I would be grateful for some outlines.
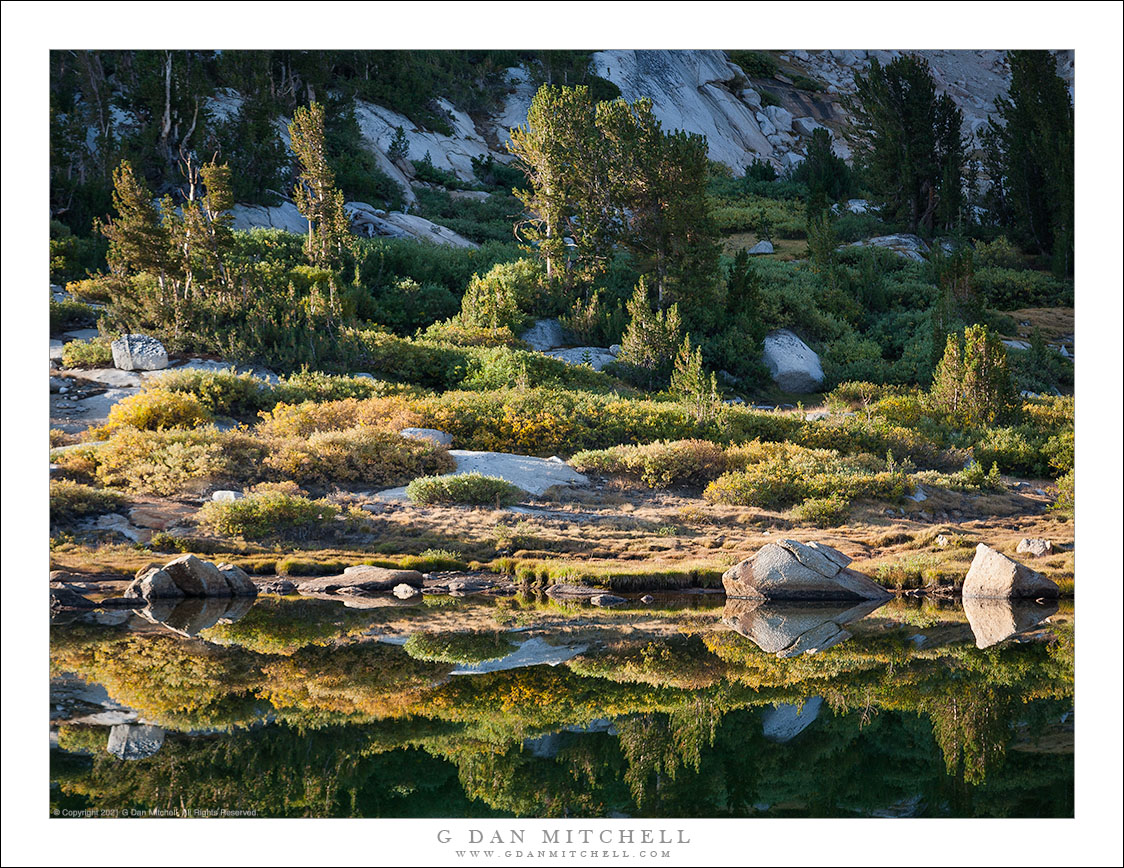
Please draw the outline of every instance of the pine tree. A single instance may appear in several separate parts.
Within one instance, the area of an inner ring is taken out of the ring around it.
[[[936,370],[930,396],[936,406],[943,411],[950,420],[965,427],[973,427],[992,424],[1005,418],[1015,406],[1016,394],[1009,367],[1006,349],[1001,340],[984,325],[970,325],[961,333],[948,335],[944,354]]]
[[[868,180],[883,208],[883,213],[910,226],[910,231],[931,230],[937,225],[947,229],[954,225],[963,205],[962,181],[966,144],[961,132],[963,117],[950,97],[936,94],[935,83],[926,60],[916,55],[904,55],[884,67],[874,59],[866,76],[855,73],[856,94],[847,104],[855,116],[860,139],[857,154],[866,169]]]
[[[1010,228],[1015,239],[1029,250],[1051,256],[1058,275],[1073,272],[1074,230],[1074,112],[1067,86],[1057,72],[1057,61],[1052,52],[1027,50],[1008,52],[1012,75],[1009,96],[996,100],[997,119],[992,119],[983,137],[986,166],[992,182],[987,197],[990,212],[1000,225]]]
[[[704,369],[701,348],[697,347],[692,350],[690,336],[686,335],[676,356],[670,382],[670,390],[680,401],[688,406],[698,422],[702,423],[714,419],[721,405],[715,373],[710,371],[709,378]]]
[[[618,359],[634,382],[647,388],[659,387],[667,383],[682,330],[682,325],[677,305],[673,305],[665,311],[653,311],[649,301],[646,282],[642,277],[626,306],[629,321],[621,341],[621,348]]]
[[[324,109],[319,103],[313,102],[307,107],[298,107],[289,128],[292,149],[301,163],[301,171],[294,189],[294,200],[299,211],[308,221],[309,227],[305,250],[311,266],[324,269],[333,274],[330,284],[330,304],[334,310],[337,305],[337,281],[345,263],[345,255],[354,245],[342,192],[335,187],[335,178],[327,160],[324,135]]]

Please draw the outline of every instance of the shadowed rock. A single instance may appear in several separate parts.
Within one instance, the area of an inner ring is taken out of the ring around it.
[[[147,758],[159,751],[164,742],[165,732],[162,727],[149,725],[121,724],[112,727],[109,734],[106,748],[109,753],[123,760],[137,760]]]
[[[1019,634],[1032,630],[1044,620],[1058,611],[1056,603],[1041,603],[1031,600],[979,598],[966,597],[963,601],[964,610],[978,648],[987,648]]]
[[[865,576],[847,567],[851,559],[834,548],[818,543],[804,543],[787,539],[777,543],[768,543],[753,556],[730,568],[723,576],[723,583],[727,596],[754,599],[806,600],[886,600],[892,595]]]
[[[794,602],[781,603],[761,600],[728,599],[723,614],[723,622],[736,632],[747,638],[764,651],[782,657],[790,657],[819,652],[849,639],[853,636],[844,626],[861,619],[884,605],[885,601],[869,601],[849,606]]]
[[[1059,586],[1042,574],[1006,556],[980,542],[977,547],[975,556],[964,582],[962,593],[963,598],[1055,598],[1059,596]]]
[[[188,597],[231,596],[231,589],[223,575],[213,563],[188,554],[170,561],[164,565],[163,570],[168,574],[179,589]]]

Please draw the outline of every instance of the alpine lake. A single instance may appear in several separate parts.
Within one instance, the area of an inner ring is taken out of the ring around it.
[[[901,598],[866,605],[757,603],[712,593],[661,595],[604,609],[584,603],[560,603],[526,589],[515,594],[324,599],[297,596],[151,603],[145,608],[59,613],[51,626],[50,808],[56,816],[494,817],[1066,817],[1074,814],[1074,618],[1072,601],[1021,602]]]

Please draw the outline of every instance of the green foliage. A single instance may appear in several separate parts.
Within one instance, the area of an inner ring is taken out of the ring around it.
[[[631,382],[649,388],[661,386],[667,382],[673,367],[676,351],[679,346],[682,329],[678,306],[674,304],[666,310],[653,311],[649,303],[646,284],[642,278],[627,305],[629,322],[622,337],[618,363],[622,376]]]
[[[793,170],[790,177],[792,181],[806,185],[812,197],[821,196],[830,201],[836,202],[853,195],[856,190],[856,185],[851,168],[844,161],[834,153],[830,134],[823,127],[816,127],[807,148],[807,158]]]
[[[421,160],[410,160],[417,179],[422,182],[439,185],[451,190],[461,189],[465,186],[456,174],[436,167],[433,163],[431,154],[427,151]]]
[[[767,53],[759,51],[735,50],[727,50],[727,55],[732,63],[738,66],[751,78],[771,78],[780,70],[776,59]]]
[[[961,186],[967,146],[961,134],[962,114],[949,95],[937,95],[929,64],[918,55],[906,54],[883,67],[875,58],[866,76],[855,73],[856,96],[849,102],[861,138],[858,155],[865,169],[867,181],[880,202],[884,214],[906,223],[912,232],[953,227],[959,221],[964,203]]]
[[[730,468],[730,462],[724,449],[712,441],[696,440],[661,441],[638,446],[628,445],[614,446],[607,449],[582,451],[575,454],[569,462],[579,472],[638,478],[650,488],[666,488],[675,485],[699,486],[715,479]]]
[[[1050,257],[1055,275],[1073,274],[1075,233],[1074,214],[1075,188],[1074,109],[1066,83],[1057,73],[1057,60],[1052,52],[1041,50],[1019,50],[1007,52],[1012,74],[1009,95],[996,99],[995,114],[982,138],[986,166],[992,181],[985,201],[994,220],[1011,232],[1026,249]]]
[[[191,392],[170,390],[159,386],[151,386],[141,392],[125,397],[111,407],[105,424],[96,429],[97,439],[105,439],[120,429],[127,428],[150,431],[155,431],[173,428],[191,428],[211,422],[213,417],[209,409]]]
[[[514,644],[504,636],[493,633],[445,633],[415,632],[407,640],[404,647],[406,652],[410,657],[424,661],[465,665],[471,665],[506,656],[514,650]]]
[[[462,324],[469,327],[486,328],[496,331],[506,327],[516,333],[520,332],[528,313],[534,309],[536,301],[542,290],[543,275],[537,264],[531,260],[522,259],[515,262],[496,265],[482,277],[474,275],[463,297],[460,318]]]
[[[722,406],[721,398],[718,392],[716,376],[712,371],[708,378],[703,368],[702,351],[698,346],[692,351],[689,336],[685,336],[683,343],[675,359],[670,381],[669,392],[686,405],[700,423],[716,418]]]
[[[273,389],[266,383],[247,373],[240,374],[233,371],[212,371],[192,369],[180,369],[169,371],[145,383],[146,389],[158,388],[167,392],[191,394],[210,415],[224,415],[239,418],[253,417],[258,411],[273,405],[274,400]]]
[[[359,426],[342,430],[319,430],[307,435],[307,440],[297,436],[262,443],[267,452],[262,462],[262,471],[270,478],[295,481],[303,485],[312,484],[326,485],[353,483],[381,487],[400,485],[419,475],[445,472],[453,468],[454,463],[445,450],[426,441],[403,438],[395,432]]]
[[[1015,403],[1014,388],[1009,369],[1006,349],[1000,340],[984,326],[969,326],[961,335],[949,335],[943,358],[937,368],[931,393],[933,402],[954,423],[966,426],[990,424],[1009,415]]]
[[[903,467],[890,460],[884,462],[869,455],[846,457],[832,449],[810,449],[787,443],[763,443],[755,441],[744,446],[740,455],[745,469],[730,471],[709,484],[703,496],[713,503],[771,508],[783,508],[811,500],[836,497],[845,502],[858,498],[883,498],[896,500],[913,488]]]
[[[106,245],[104,239],[96,237],[80,237],[73,234],[70,227],[56,220],[50,220],[50,278],[53,283],[65,284],[69,281],[80,280],[89,272],[97,271],[105,266]]]
[[[608,346],[619,342],[627,324],[627,312],[619,302],[609,302],[605,291],[598,289],[591,294],[588,300],[577,298],[569,312],[560,317],[560,322],[579,344],[590,346]]]
[[[451,504],[508,506],[521,500],[527,495],[522,490],[500,478],[488,476],[478,473],[469,473],[446,476],[431,476],[414,479],[407,487],[406,493],[411,501],[421,504]]]
[[[836,527],[844,524],[850,519],[850,504],[847,499],[837,494],[833,494],[826,497],[818,498],[809,498],[794,508],[793,515],[801,521],[813,524],[818,527]]]
[[[245,451],[229,448],[235,445],[233,439],[221,437],[212,429],[144,431],[133,428],[121,428],[93,453],[96,479],[103,485],[139,494],[149,493],[164,496],[201,491],[213,481],[226,476],[238,461],[246,459]]]
[[[338,514],[338,509],[325,501],[318,501],[279,491],[261,491],[231,502],[208,502],[200,509],[199,524],[208,531],[227,537],[241,537],[248,540],[259,540],[269,538],[306,539],[325,530]]]
[[[50,481],[49,508],[49,515],[52,526],[68,524],[80,518],[114,512],[121,508],[126,500],[120,493],[97,488],[63,479]]]
[[[68,341],[63,347],[62,363],[65,368],[107,367],[113,364],[112,350],[108,339],[99,337],[87,340]]]
[[[1074,283],[1070,280],[1060,280],[1044,272],[1022,269],[990,266],[977,269],[974,274],[975,285],[984,303],[989,307],[999,310],[1013,310],[1031,307],[1072,307],[1074,302]]]
[[[64,301],[58,302],[52,300],[49,304],[49,318],[51,334],[55,334],[73,329],[89,327],[95,324],[97,317],[96,312],[87,304],[76,301]]]

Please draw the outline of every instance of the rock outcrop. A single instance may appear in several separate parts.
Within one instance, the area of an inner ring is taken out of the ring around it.
[[[817,719],[823,704],[823,697],[813,696],[805,700],[800,706],[789,703],[780,703],[767,710],[762,717],[762,728],[764,737],[770,741],[783,744],[789,742],[806,729]]]
[[[563,346],[564,336],[563,328],[559,320],[555,318],[537,320],[534,325],[523,332],[520,337],[531,349],[543,352]]]
[[[964,611],[978,648],[986,648],[1033,629],[1046,619],[1058,611],[1057,603],[1040,603],[1034,600],[964,597],[963,602]]]
[[[852,634],[844,627],[865,617],[885,604],[885,599],[853,604],[826,605],[822,603],[778,602],[733,598],[728,598],[723,613],[723,623],[758,646],[762,651],[784,658],[817,653],[852,638]]]
[[[547,355],[571,365],[581,365],[588,364],[596,371],[601,371],[608,365],[616,361],[616,357],[607,347],[571,347],[562,349],[556,349],[546,352]]]
[[[118,369],[128,371],[143,371],[162,370],[168,367],[168,354],[162,343],[155,338],[146,335],[127,334],[111,342],[111,349],[114,365]]]
[[[189,554],[168,562],[162,567],[150,566],[139,572],[124,594],[125,598],[142,598],[146,600],[175,600],[185,597],[251,597],[257,594],[256,586],[240,568],[229,564],[219,566]]]
[[[889,598],[891,594],[865,576],[849,568],[850,558],[830,546],[786,539],[778,543],[769,543],[751,557],[730,568],[722,577],[727,597],[784,600],[881,600]]]
[[[346,567],[342,575],[311,579],[297,584],[297,592],[303,594],[342,593],[367,593],[391,591],[400,584],[405,584],[419,589],[423,587],[424,581],[422,574],[414,570],[399,570],[366,565]]]
[[[476,473],[501,478],[533,496],[540,496],[554,486],[583,486],[589,483],[588,477],[579,473],[559,458],[543,458],[505,453],[464,450],[450,450],[449,455],[456,461],[456,469],[453,475]],[[406,487],[399,487],[378,492],[378,498],[382,501],[407,501]]]
[[[404,428],[399,432],[400,436],[409,439],[427,441],[437,446],[447,447],[451,445],[453,441],[452,436],[445,432],[437,429],[425,428]]]
[[[1053,552],[1053,543],[1049,540],[1038,538],[1024,538],[1017,544],[1016,553],[1028,555],[1035,558],[1047,556]]]
[[[823,385],[824,373],[818,355],[794,333],[787,329],[782,329],[771,332],[764,338],[763,360],[778,387],[787,392],[799,394],[816,391]]]
[[[963,585],[962,598],[1056,598],[1059,594],[1059,586],[1042,574],[1019,563],[980,542],[976,549],[976,553]]]

